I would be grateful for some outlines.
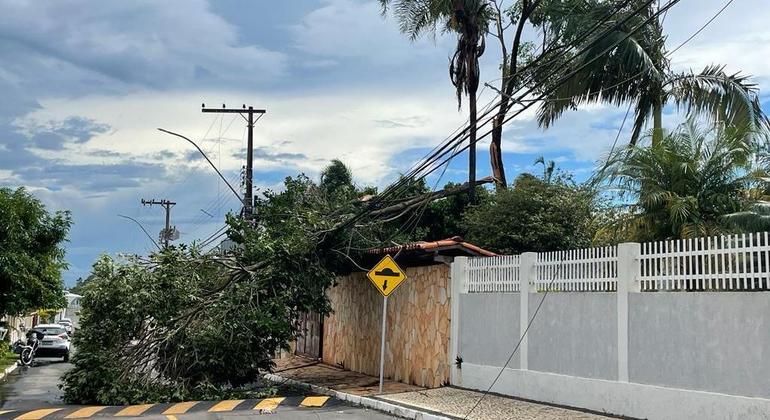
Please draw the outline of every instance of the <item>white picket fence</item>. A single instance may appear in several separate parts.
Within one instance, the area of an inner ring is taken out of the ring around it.
[[[767,290],[770,285],[770,242],[768,242],[768,232],[644,243],[640,254],[640,274],[638,278],[642,291],[665,290],[689,290],[693,291],[722,290]]]
[[[485,292],[518,292],[520,284],[520,256],[516,255],[482,258],[470,258],[466,267],[467,272],[465,278],[466,278],[468,291],[476,293]]]
[[[617,287],[617,247],[592,248],[575,250],[539,253],[536,267],[537,273],[534,290],[541,291],[549,290],[560,291],[614,291]]]
[[[634,276],[635,288],[641,291],[737,291],[770,290],[770,236],[768,232],[642,243],[637,246],[638,252],[629,260],[637,265]],[[537,254],[529,291],[580,291],[613,292],[617,290],[618,266],[618,246],[541,253]],[[466,289],[472,293],[495,292],[517,292],[521,290],[520,283],[522,267],[521,255],[470,258],[465,268]]]

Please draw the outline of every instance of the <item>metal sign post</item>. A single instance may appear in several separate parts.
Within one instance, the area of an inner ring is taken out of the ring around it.
[[[396,263],[390,255],[386,255],[378,264],[367,273],[367,276],[383,297],[382,325],[381,336],[380,370],[379,383],[379,392],[383,393],[384,377],[385,344],[387,323],[387,304],[388,296],[401,284],[406,280],[406,276],[403,271]]]
[[[387,303],[388,297],[384,295],[383,302],[382,322],[381,341],[380,366],[379,375],[379,393],[383,393],[384,375],[384,369],[385,347],[386,324],[387,314]]]

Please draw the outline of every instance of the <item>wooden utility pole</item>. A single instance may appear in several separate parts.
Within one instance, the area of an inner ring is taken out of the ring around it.
[[[235,108],[226,108],[224,104],[221,108],[207,108],[202,103],[202,112],[207,113],[238,113],[247,121],[248,134],[245,181],[244,208],[243,212],[245,220],[251,220],[253,216],[253,207],[254,203],[253,196],[253,179],[252,175],[253,169],[253,141],[254,113],[260,116],[266,112],[264,109],[255,109],[251,106],[248,107],[244,104],[241,109]]]
[[[153,200],[148,200],[142,199],[141,202],[144,206],[161,205],[165,210],[165,227],[161,235],[160,235],[166,249],[169,245],[169,242],[172,238],[172,233],[170,225],[170,213],[171,209],[176,203],[165,199],[159,200],[151,199]]]

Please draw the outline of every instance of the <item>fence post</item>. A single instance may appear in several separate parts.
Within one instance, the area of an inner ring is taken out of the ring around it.
[[[467,265],[468,257],[456,257],[451,265],[450,272],[450,329],[448,359],[447,365],[449,366],[450,384],[458,386],[462,384],[462,375],[455,362],[460,352],[460,324],[461,320],[460,307],[460,295],[468,293],[467,270]]]
[[[525,334],[529,320],[529,311],[528,307],[530,286],[536,281],[537,276],[536,266],[538,254],[533,252],[526,252],[521,254],[520,261],[520,330],[521,344],[519,349],[520,365],[520,370],[528,370],[528,338]]]
[[[640,261],[641,247],[639,243],[620,243],[617,249],[617,335],[618,342],[617,347],[618,355],[617,359],[618,363],[618,381],[623,382],[629,382],[629,376],[628,357],[629,333],[628,328],[629,310],[628,299],[629,293],[640,291],[638,280],[640,269]]]

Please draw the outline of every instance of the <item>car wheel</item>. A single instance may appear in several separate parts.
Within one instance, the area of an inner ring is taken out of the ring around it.
[[[65,363],[69,362],[70,358],[70,356],[69,352],[64,355],[63,360]]]

